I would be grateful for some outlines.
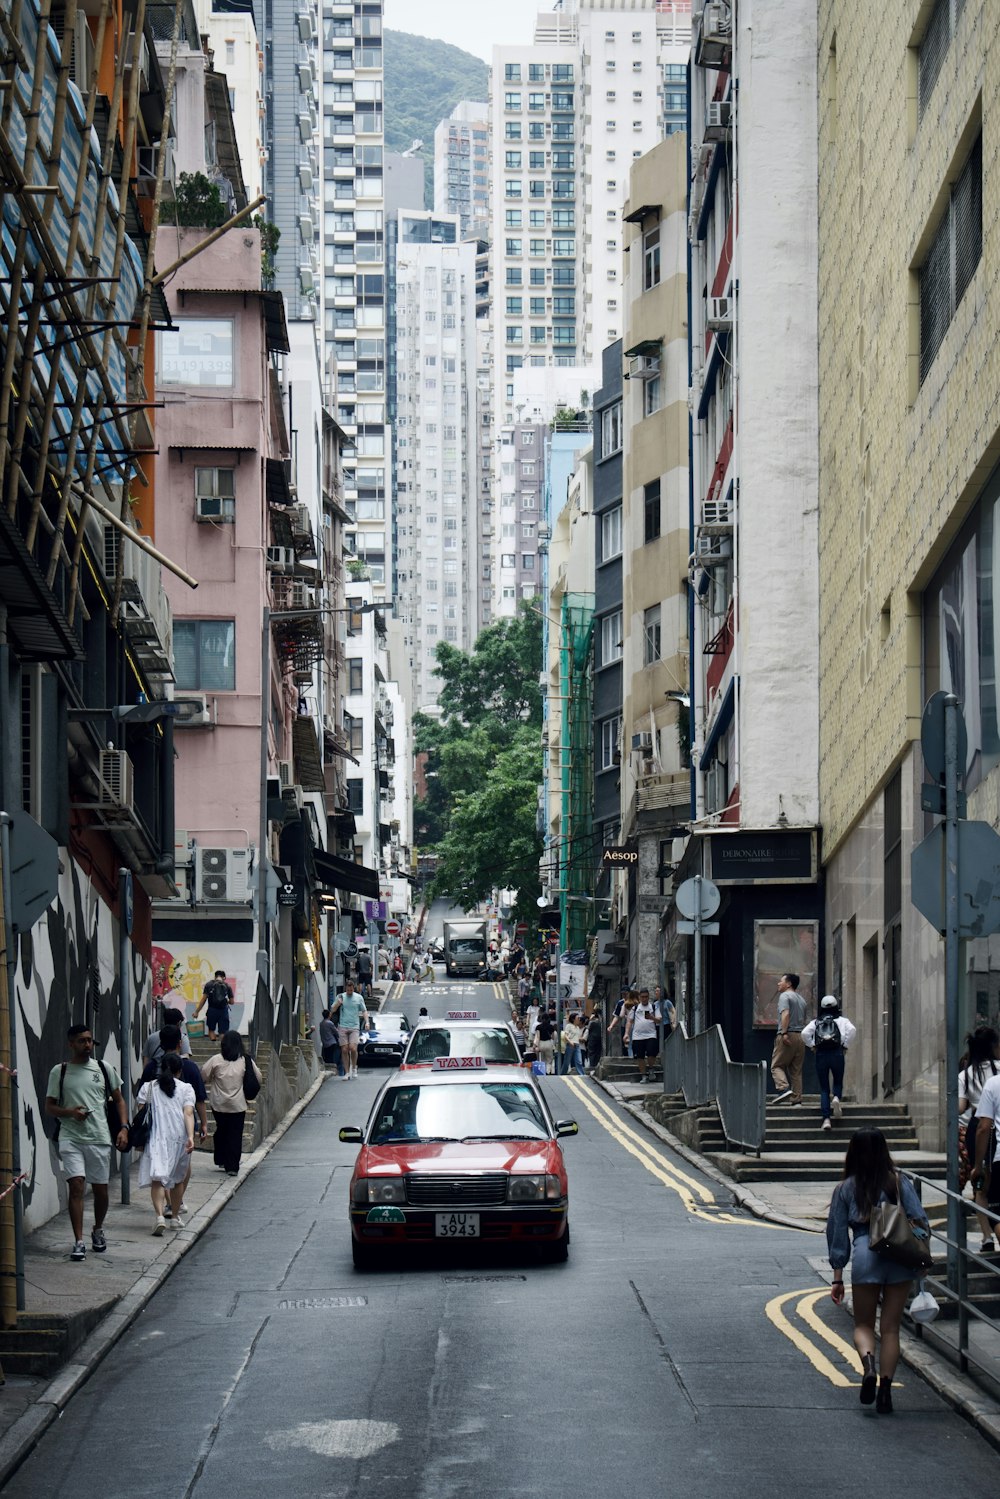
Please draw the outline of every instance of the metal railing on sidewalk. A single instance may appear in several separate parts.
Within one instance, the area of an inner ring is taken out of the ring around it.
[[[766,1063],[736,1063],[730,1058],[722,1028],[717,1024],[690,1038],[683,1024],[679,1022],[663,1048],[663,1088],[666,1093],[682,1092],[687,1105],[695,1107],[713,1102],[717,1104],[724,1133],[727,1141],[759,1156],[765,1136]]]
[[[940,1242],[946,1249],[947,1268],[941,1276],[930,1270],[923,1279],[933,1281],[933,1294],[956,1306],[957,1316],[954,1325],[949,1318],[940,1326],[935,1322],[915,1325],[919,1336],[956,1361],[961,1372],[975,1379],[985,1376],[993,1389],[1000,1381],[1000,1338],[994,1343],[992,1353],[977,1347],[969,1329],[987,1328],[1000,1335],[1000,1322],[975,1302],[969,1291],[970,1274],[992,1276],[986,1299],[1000,1299],[1000,1265],[969,1248],[967,1241],[967,1215],[973,1212],[990,1221],[1000,1238],[1000,1215],[951,1191],[939,1181],[905,1170],[901,1173],[912,1182],[918,1195],[926,1188],[948,1200],[957,1200],[960,1206],[958,1240],[952,1241],[945,1225],[938,1227],[931,1223],[931,1238]],[[955,1339],[945,1336],[945,1329],[953,1326],[957,1329]]]

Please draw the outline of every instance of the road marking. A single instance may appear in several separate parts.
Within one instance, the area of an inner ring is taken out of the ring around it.
[[[667,1160],[642,1137],[620,1119],[602,1099],[598,1100],[590,1091],[585,1082],[573,1077],[563,1078],[571,1091],[606,1130],[631,1154],[665,1185],[677,1193],[689,1214],[717,1225],[743,1227],[752,1226],[775,1231],[807,1231],[750,1217],[739,1216],[726,1211],[716,1204],[712,1192],[701,1183]]]
[[[766,1304],[765,1313],[774,1326],[803,1354],[818,1372],[837,1388],[848,1388],[857,1383],[843,1374],[808,1337],[791,1323],[783,1312],[787,1303],[798,1298],[810,1298],[815,1288],[807,1288],[784,1293],[773,1298]]]
[[[324,1457],[360,1460],[372,1457],[385,1447],[399,1441],[401,1434],[399,1426],[394,1423],[360,1419],[310,1423],[303,1423],[291,1429],[271,1433],[264,1438],[266,1445],[277,1452],[301,1448]]]
[[[824,1288],[803,1298],[796,1310],[808,1327],[819,1337],[838,1352],[846,1365],[853,1370],[856,1365],[858,1356],[852,1344],[840,1337],[817,1316],[816,1307],[818,1302],[829,1298],[829,1288]]]

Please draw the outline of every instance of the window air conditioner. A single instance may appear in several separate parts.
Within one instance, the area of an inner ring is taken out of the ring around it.
[[[704,139],[711,141],[719,142],[728,139],[730,133],[731,115],[731,101],[710,101],[707,106]]]
[[[652,751],[653,746],[651,733],[639,733],[633,735],[631,739],[631,747],[633,751],[638,751],[648,753]]]
[[[124,751],[113,749],[100,750],[98,803],[100,811],[107,821],[126,821],[131,818],[133,810],[133,767],[130,758]]]
[[[293,580],[291,588],[291,608],[297,610],[312,610],[316,608],[316,596],[314,590],[301,580]]]
[[[284,572],[290,571],[295,566],[295,552],[293,548],[281,546],[267,546],[266,551],[266,565],[273,570]]]
[[[294,762],[290,760],[282,760],[278,761],[279,778],[282,792],[294,784]]]
[[[188,694],[182,697],[175,697],[173,701],[177,711],[173,721],[175,729],[212,726],[213,720],[207,696],[203,694]]]
[[[733,297],[729,296],[711,297],[707,299],[706,322],[708,329],[715,331],[727,331],[732,329],[735,307]]]
[[[704,8],[702,20],[701,34],[704,41],[716,43],[728,42],[731,40],[732,24],[729,6],[721,0],[715,0],[715,3],[707,3]]]
[[[717,532],[731,532],[733,525],[733,512],[732,501],[728,498],[723,499],[706,499],[702,504],[701,530],[706,533]]]
[[[198,901],[207,903],[249,904],[251,898],[250,885],[250,849],[212,848],[196,849],[196,892]]]
[[[709,534],[697,536],[695,550],[697,559],[704,563],[708,564],[727,560],[732,557],[733,551],[732,539],[730,536]]]
[[[650,380],[660,375],[660,359],[658,355],[638,355],[629,360],[629,378],[644,380]]]
[[[197,495],[195,517],[198,522],[223,523],[235,523],[235,512],[234,501],[232,497],[211,495]]]

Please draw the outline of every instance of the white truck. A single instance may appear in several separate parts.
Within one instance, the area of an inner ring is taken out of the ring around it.
[[[443,940],[446,971],[449,976],[470,976],[478,978],[486,971],[487,959],[487,922],[483,920],[466,920],[462,921],[447,921],[443,923]]]

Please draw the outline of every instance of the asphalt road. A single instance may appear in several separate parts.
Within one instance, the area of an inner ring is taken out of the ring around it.
[[[733,1490],[740,1496],[839,1496],[854,1492],[992,1494],[996,1489],[997,1454],[905,1367],[894,1417],[878,1417],[860,1407],[846,1318],[832,1308],[810,1259],[822,1255],[820,1238],[750,1221],[585,1080],[547,1079],[555,1112],[579,1119],[580,1135],[564,1142],[569,1166],[572,1246],[567,1265],[542,1266],[520,1259],[432,1258],[376,1274],[356,1274],[351,1266],[346,1193],[354,1151],[336,1140],[340,1124],[363,1123],[381,1077],[364,1072],[358,1081],[331,1080],[187,1257],[4,1491],[13,1499],[230,1498],[295,1495],[331,1499],[468,1499],[665,1493],[708,1499]],[[473,994],[483,1016],[502,1013],[489,985],[438,984],[407,988],[402,1007],[441,1012]]]

